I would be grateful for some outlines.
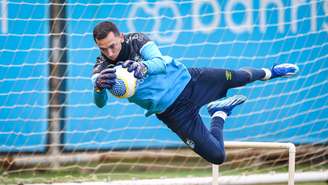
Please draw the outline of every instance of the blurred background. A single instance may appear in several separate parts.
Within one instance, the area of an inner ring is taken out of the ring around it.
[[[284,1],[278,0],[267,1],[213,0],[156,1],[56,0],[49,1],[41,0],[33,1],[1,0],[0,64],[0,164],[1,180],[5,183],[33,182],[50,182],[79,180],[84,181],[110,179],[123,179],[192,176],[211,176],[211,166],[187,148],[183,142],[162,123],[153,116],[146,118],[142,109],[124,99],[118,99],[111,96],[103,109],[97,108],[93,102],[93,87],[90,79],[95,59],[100,53],[93,40],[92,34],[93,26],[102,21],[114,21],[122,33],[143,32],[156,42],[164,55],[169,55],[177,59],[188,67],[212,67],[237,69],[245,66],[261,68],[287,62],[296,63],[300,68],[300,75],[294,78],[278,79],[266,82],[256,82],[245,87],[231,90],[228,95],[241,94],[245,95],[250,99],[242,106],[238,107],[225,124],[225,141],[238,141],[291,142],[297,145],[297,171],[327,171],[328,111],[327,61],[328,51],[328,2],[323,0]],[[228,158],[223,168],[223,174],[266,173],[273,171],[282,172],[286,171],[287,152],[279,150],[262,150],[246,149],[242,151],[233,148],[228,150]],[[210,119],[206,111],[202,109],[201,114],[205,123],[209,125]]]

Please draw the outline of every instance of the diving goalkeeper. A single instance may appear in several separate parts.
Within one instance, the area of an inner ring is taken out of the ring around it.
[[[106,89],[111,89],[115,82],[116,75],[114,67],[121,64],[131,72],[133,72],[135,77],[144,81],[138,85],[136,92],[132,97],[128,98],[129,102],[132,102],[147,110],[146,117],[154,114],[174,132],[193,150],[209,162],[216,164],[224,163],[225,155],[223,137],[224,120],[230,115],[233,108],[247,100],[242,94],[219,100],[225,97],[228,89],[243,86],[257,80],[268,80],[279,77],[287,77],[295,75],[298,71],[298,67],[293,64],[282,64],[276,65],[271,68],[256,69],[252,68],[245,68],[237,70],[210,68],[187,68],[175,59],[171,57],[162,55],[157,45],[142,33],[134,33],[126,34],[120,33],[115,24],[106,20],[96,25],[93,31],[94,40],[101,52],[99,57],[97,57],[93,70],[92,81],[94,85],[94,98],[95,104],[99,107],[105,106],[108,98]],[[208,103],[208,111],[211,117],[211,128],[207,129],[203,122],[199,113],[200,108]]]

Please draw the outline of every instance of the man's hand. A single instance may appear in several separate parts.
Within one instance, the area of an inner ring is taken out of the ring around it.
[[[101,90],[105,88],[109,89],[113,88],[112,87],[116,82],[116,73],[115,75],[116,70],[113,68],[108,68],[100,72],[99,76],[96,79],[95,83],[96,89],[100,89]]]
[[[126,60],[128,61],[123,62],[122,67],[124,68],[128,68],[126,69],[130,72],[134,71],[134,76],[138,79],[140,79],[144,78],[147,73],[147,69],[148,70],[146,65],[140,62],[138,62],[131,60]]]

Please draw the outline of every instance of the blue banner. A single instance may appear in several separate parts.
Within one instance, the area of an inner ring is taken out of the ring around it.
[[[146,0],[134,1],[104,1],[92,0],[88,1],[70,0],[67,4],[67,25],[69,54],[67,101],[63,142],[65,150],[106,150],[140,148],[155,148],[185,146],[175,134],[153,116],[149,118],[144,117],[144,110],[124,100],[110,96],[107,105],[101,109],[96,107],[93,102],[92,85],[90,79],[94,62],[99,53],[92,36],[92,30],[98,22],[110,20],[117,24],[122,33],[144,32],[158,44],[163,54],[172,56],[189,67],[212,67],[236,69],[247,66],[261,68],[287,62],[299,64],[300,76],[288,79],[278,79],[266,82],[256,82],[245,87],[230,90],[228,95],[241,94],[245,95],[250,99],[245,104],[237,108],[227,120],[225,126],[225,140],[294,142],[299,144],[308,143],[326,143],[328,138],[328,97],[327,73],[328,39],[328,1],[267,1],[235,0],[175,1],[171,0],[161,1]],[[8,2],[8,31],[1,34],[1,67],[5,72],[0,74],[0,101],[1,109],[0,120],[1,130],[0,139],[1,151],[39,151],[45,148],[47,117],[47,72],[48,38],[48,4],[40,0],[41,4]],[[200,113],[205,124],[209,126],[210,118],[203,108]]]
[[[95,58],[99,53],[91,34],[93,27],[99,22],[109,20],[114,21],[122,32],[144,32],[157,42],[163,54],[175,57],[189,67],[220,67],[237,69],[244,66],[261,67],[270,67],[274,64],[287,62],[298,63],[302,73],[295,79],[281,79],[268,82],[257,82],[244,88],[231,90],[228,95],[243,94],[249,97],[249,102],[237,109],[227,121],[225,128],[225,140],[270,141],[304,143],[316,143],[327,142],[328,134],[326,129],[327,125],[327,64],[326,60],[328,51],[327,42],[327,2],[319,1],[296,2],[264,1],[243,1],[239,0],[221,1],[167,1],[147,1],[131,2],[125,1],[94,4],[89,6],[77,5],[80,1],[71,1],[69,32],[76,35],[70,37],[70,60],[74,63],[87,65],[78,67],[73,65],[70,70],[72,76],[90,76]],[[95,105],[88,107],[71,107],[68,114],[73,118],[69,120],[66,128],[71,132],[66,135],[67,149],[111,149],[145,147],[166,147],[183,145],[180,140],[159,121],[155,117],[147,118],[143,116],[143,110],[126,102],[111,97],[106,108],[99,109]],[[70,104],[80,103],[87,104],[92,102],[92,93],[75,91],[70,97]],[[70,89],[83,90],[93,88],[86,80],[77,80],[71,83]],[[203,121],[208,125],[210,121],[206,111],[202,110]]]
[[[48,50],[48,5],[46,4],[25,3],[13,1],[1,1],[2,18],[0,40],[0,106],[0,152],[9,151],[13,152],[28,151],[44,151],[46,142],[47,126],[48,70],[47,64]],[[49,1],[39,1],[39,3],[46,3]]]

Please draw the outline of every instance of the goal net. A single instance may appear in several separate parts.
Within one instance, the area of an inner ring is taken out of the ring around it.
[[[20,1],[12,0],[1,0],[0,66],[0,182],[9,183],[33,183],[129,180],[149,178],[158,179],[196,177],[211,177],[212,166],[193,152],[172,132],[154,116],[146,118],[142,109],[124,99],[118,99],[110,96],[106,106],[100,109],[93,102],[93,88],[90,79],[94,63],[99,51],[93,40],[92,31],[94,26],[101,21],[114,21],[122,33],[143,32],[157,43],[162,53],[174,57],[188,67],[212,67],[238,69],[242,67],[269,68],[275,64],[286,63],[296,63],[300,69],[300,74],[293,78],[279,79],[263,82],[255,82],[244,87],[230,90],[228,96],[242,94],[248,97],[248,101],[234,111],[225,122],[224,137],[226,141],[269,142],[293,143],[297,146],[296,161],[296,172],[320,171],[327,172],[328,140],[328,59],[328,1],[320,0],[296,0],[292,1],[272,0],[255,1],[249,0],[183,0],[167,0],[163,1],[145,0],[132,1],[78,0],[63,1],[29,0]],[[227,160],[220,168],[220,175],[236,176],[254,174],[287,172],[288,151],[278,149],[240,148],[228,147],[227,152]],[[65,27],[56,34],[50,25],[53,20],[59,20],[65,23]],[[60,61],[66,61],[60,65],[49,58],[56,57],[55,51],[65,51],[66,55],[61,56]],[[205,109],[201,109],[200,114],[208,127],[211,119]],[[66,66],[60,76],[56,76],[51,70],[59,66]],[[50,104],[55,93],[61,94],[61,103]],[[54,6],[64,8],[58,15],[50,14]],[[50,83],[52,79],[60,79],[59,84]],[[59,112],[51,111],[54,106]],[[65,17],[54,19],[60,15]],[[49,88],[53,85],[57,90]],[[54,120],[56,124],[48,124]]]

